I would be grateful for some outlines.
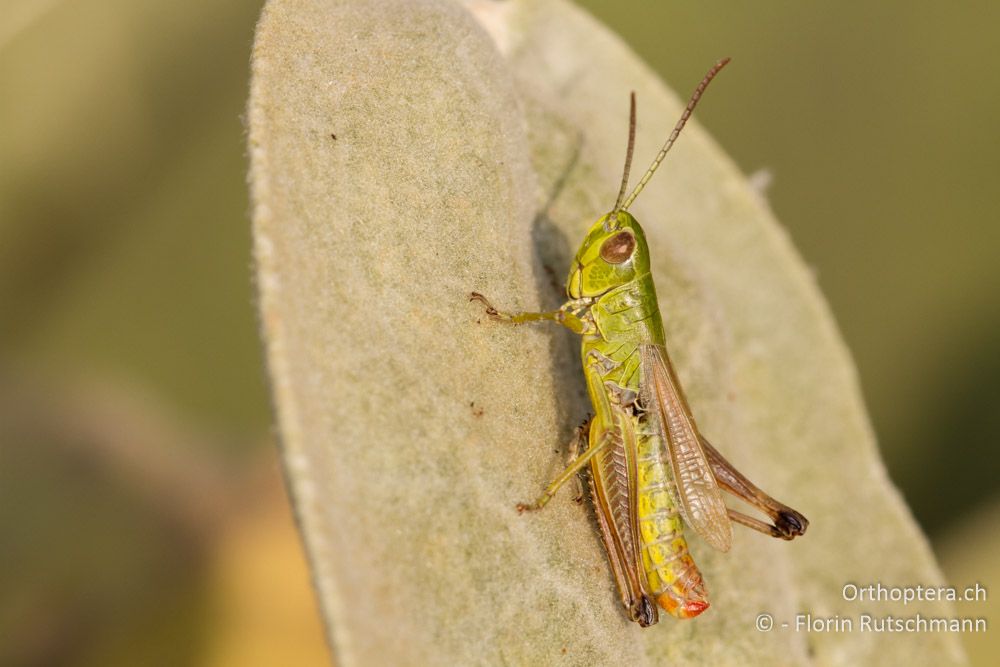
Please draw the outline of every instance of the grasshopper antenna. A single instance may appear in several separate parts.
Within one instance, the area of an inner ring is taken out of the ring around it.
[[[630,93],[630,117],[628,141],[622,180],[620,188],[613,211],[616,212],[622,208],[621,205],[626,193],[633,155],[634,149],[636,126],[636,97],[634,91]]]
[[[693,92],[685,109],[670,135],[651,165],[639,182],[620,207],[616,205],[616,210],[627,210],[648,182],[666,155],[670,150],[688,120],[692,114],[706,88],[718,73],[730,62],[731,58],[727,57],[718,62],[709,70]],[[629,171],[626,165],[626,176]]]

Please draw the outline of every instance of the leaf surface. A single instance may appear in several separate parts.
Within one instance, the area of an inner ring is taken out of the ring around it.
[[[843,599],[844,584],[935,585],[941,580],[928,546],[883,471],[850,359],[813,279],[758,194],[697,124],[690,125],[659,173],[631,209],[647,230],[670,351],[700,427],[725,455],[763,488],[803,512],[811,522],[807,536],[788,544],[739,530],[730,554],[718,554],[695,539],[691,547],[712,595],[713,608],[693,622],[664,621],[647,631],[626,620],[592,518],[564,492],[541,513],[519,516],[514,504],[532,498],[564,466],[565,444],[588,411],[575,341],[565,333],[540,327],[507,328],[490,322],[465,295],[475,289],[510,311],[557,306],[557,288],[587,227],[615,201],[625,145],[629,90],[638,92],[637,166],[651,161],[683,105],[616,37],[565,1],[509,2],[270,0],[257,29],[248,120],[259,310],[287,475],[338,664],[631,664],[956,664],[964,660],[957,639],[948,634],[864,634],[856,629],[860,613],[948,616],[943,603],[863,604]],[[794,630],[796,613],[853,618],[855,632],[810,633]],[[758,633],[754,620],[763,611],[775,617],[774,631]],[[702,72],[677,72],[691,88]]]

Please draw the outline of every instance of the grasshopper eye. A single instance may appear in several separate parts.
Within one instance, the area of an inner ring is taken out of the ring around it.
[[[621,264],[630,258],[636,246],[636,241],[634,236],[629,232],[624,230],[612,236],[603,242],[600,249],[600,256],[607,262],[611,264]]]

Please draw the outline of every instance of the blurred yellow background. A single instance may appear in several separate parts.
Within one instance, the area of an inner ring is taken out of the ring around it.
[[[254,316],[242,114],[247,91],[248,61],[259,0],[212,0],[132,3],[124,0],[5,0],[0,9],[0,468],[0,665],[322,665],[328,656],[276,460]],[[746,173],[768,170],[772,207],[819,278],[853,354],[887,464],[955,585],[995,582],[1000,568],[1000,268],[1000,204],[994,180],[1000,173],[1000,60],[994,47],[1000,9],[994,2],[664,3],[587,1],[581,3],[618,33],[677,90],[686,93],[716,58],[734,57],[697,114]],[[991,664],[998,652],[987,634],[967,641],[978,664]],[[639,122],[671,126],[674,119],[646,119],[639,99]],[[958,611],[983,616],[993,602]]]

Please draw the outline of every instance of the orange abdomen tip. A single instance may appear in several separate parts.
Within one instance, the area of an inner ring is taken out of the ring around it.
[[[710,606],[707,601],[691,600],[682,605],[680,618],[693,618],[699,615]]]
[[[659,606],[675,617],[681,619],[688,619],[696,617],[710,607],[709,601],[702,599],[691,599],[680,602],[666,592],[661,594],[657,598],[657,602]]]

